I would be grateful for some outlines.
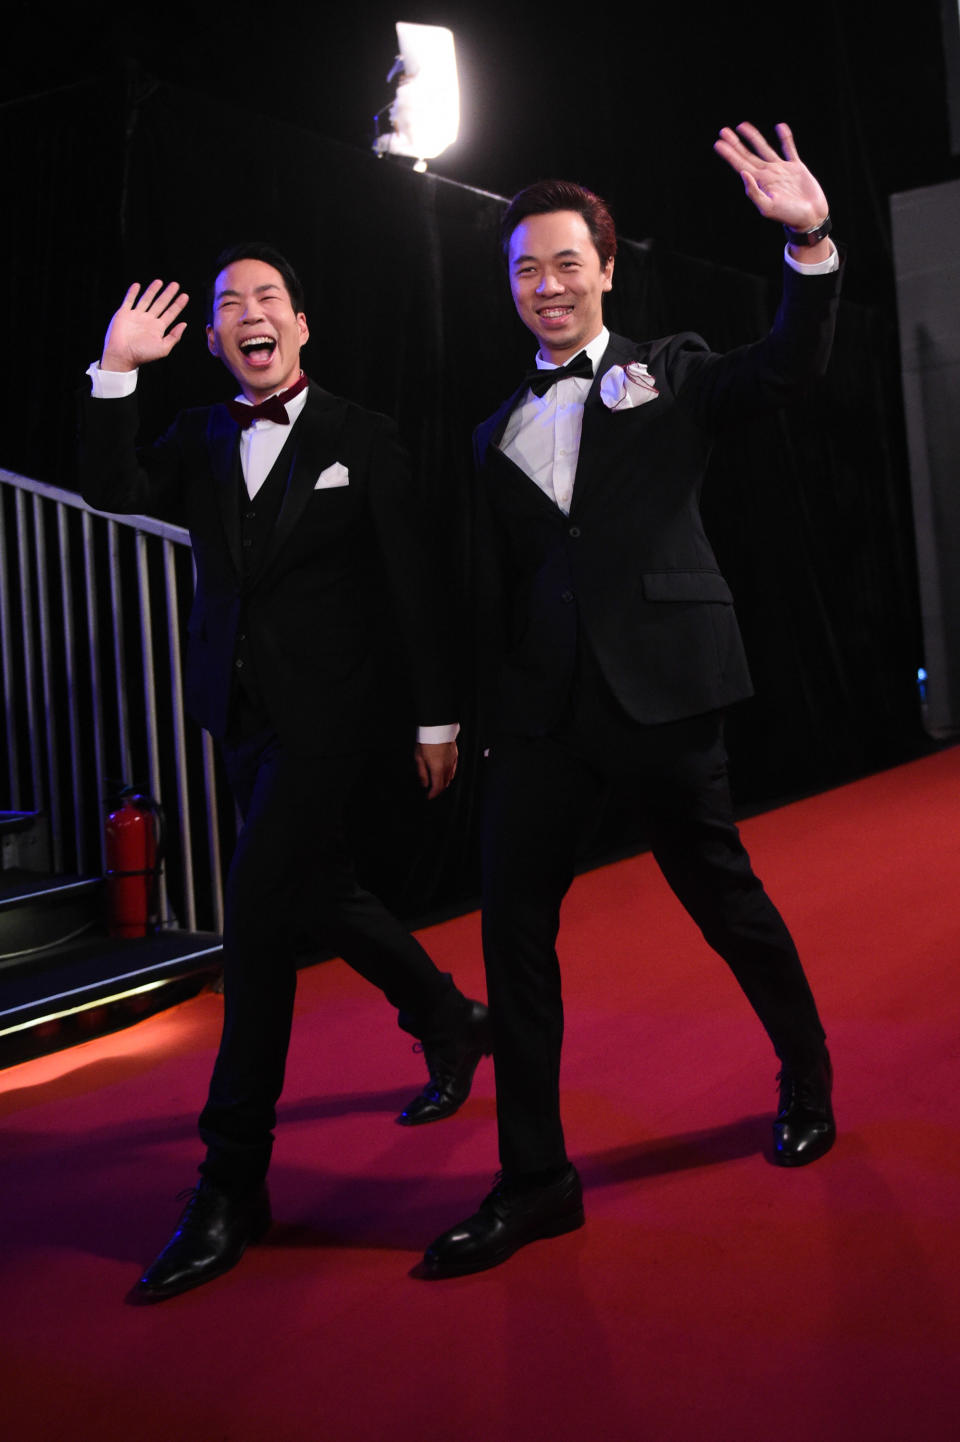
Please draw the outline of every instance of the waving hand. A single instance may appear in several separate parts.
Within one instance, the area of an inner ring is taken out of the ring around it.
[[[141,292],[137,282],[130,286],[119,308],[111,319],[107,332],[100,364],[104,371],[129,371],[149,362],[166,357],[181,338],[186,328],[186,322],[176,320],[188,302],[188,295],[180,290],[176,282],[164,283],[157,278]]]
[[[756,127],[743,122],[734,129],[724,126],[714,146],[715,151],[740,174],[749,198],[763,216],[799,231],[808,231],[819,226],[830,212],[827,201],[820,184],[800,159],[790,127],[782,123],[775,126],[782,153],[778,154]]]

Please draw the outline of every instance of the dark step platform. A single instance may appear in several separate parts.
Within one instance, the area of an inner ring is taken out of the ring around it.
[[[18,868],[4,870],[0,875],[0,974],[13,963],[63,944],[102,925],[104,878],[65,875],[49,876]]]
[[[27,832],[32,828],[40,813],[19,811],[6,811],[0,810],[0,836]]]
[[[0,964],[0,1068],[124,1027],[195,994],[218,975],[222,966],[221,939],[217,934],[169,931],[131,940],[91,934]]]
[[[0,871],[5,875],[15,868],[24,869],[34,874],[47,872],[50,865],[50,834],[49,819],[44,812],[16,810],[0,810]]]

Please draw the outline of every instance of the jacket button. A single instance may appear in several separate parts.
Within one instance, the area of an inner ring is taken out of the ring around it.
[[[239,670],[243,668],[244,664],[244,661],[242,657],[238,657],[235,661],[235,668]]]
[[[569,528],[569,535],[574,538],[579,538],[581,534],[581,531],[579,527],[574,525]]]
[[[561,594],[560,600],[565,603],[571,603],[574,599],[574,593],[570,590],[564,590]]]

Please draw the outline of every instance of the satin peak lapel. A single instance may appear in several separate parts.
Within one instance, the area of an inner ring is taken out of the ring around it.
[[[492,447],[498,448],[511,413],[523,397],[525,388],[521,385],[493,414],[479,425],[476,430],[476,447],[478,464],[483,465],[488,449]]]
[[[527,497],[554,514],[561,514],[557,507],[515,461],[501,450],[499,444],[512,411],[524,398],[527,387],[521,385],[494,414],[478,426],[475,435],[475,452],[478,471],[491,477],[500,476],[508,485],[518,485]]]

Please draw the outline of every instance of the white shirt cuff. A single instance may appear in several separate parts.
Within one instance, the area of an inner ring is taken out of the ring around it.
[[[810,264],[805,264],[796,260],[789,252],[789,245],[785,246],[784,255],[787,264],[798,273],[808,275],[829,274],[839,269],[840,262],[838,251],[831,240],[832,254],[825,260]]]
[[[110,399],[123,398],[133,394],[137,384],[138,371],[122,372],[114,372],[101,370],[99,363],[95,361],[87,369],[86,374],[90,377],[93,397]]]
[[[418,726],[417,735],[418,744],[444,744],[454,741],[459,734],[460,728],[459,723],[453,723],[446,725]]]

